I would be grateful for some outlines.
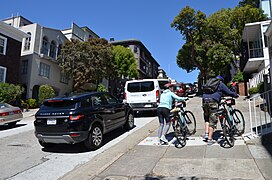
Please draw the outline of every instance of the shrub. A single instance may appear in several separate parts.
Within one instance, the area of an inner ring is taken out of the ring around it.
[[[36,99],[33,99],[31,98],[27,100],[27,102],[29,106],[29,108],[35,108],[36,106]]]
[[[103,84],[98,84],[97,91],[100,92],[107,92],[107,90]]]
[[[264,91],[264,82],[260,82],[257,86],[258,91],[259,93],[263,93]]]
[[[239,71],[234,75],[233,80],[233,81],[238,82],[244,82],[244,76],[243,72]]]
[[[38,103],[41,104],[42,104],[42,102],[46,99],[53,98],[55,96],[55,92],[53,88],[51,86],[47,85],[41,85],[39,89],[39,99]]]
[[[28,105],[27,101],[21,100],[21,102],[22,108],[28,110],[29,108],[29,103]]]
[[[0,102],[3,102],[10,103],[16,100],[16,98],[22,96],[20,95],[24,92],[24,88],[18,85],[11,84],[5,83],[0,83]]]
[[[248,91],[250,95],[258,93],[258,88],[256,87],[252,87],[251,89],[250,87]]]

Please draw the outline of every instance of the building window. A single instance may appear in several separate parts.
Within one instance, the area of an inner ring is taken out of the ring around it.
[[[28,66],[28,60],[24,60],[23,59],[22,64],[21,68],[22,66],[21,73],[22,74],[27,74]]]
[[[136,46],[134,46],[134,53],[138,53],[138,47]]]
[[[5,67],[0,66],[0,82],[1,82],[5,83],[6,79],[6,74],[7,68]]]
[[[62,45],[63,44],[59,44],[58,46],[57,55],[59,55],[61,53]]]
[[[40,63],[39,75],[45,77],[49,78],[50,72],[50,66],[46,64],[42,63]]]
[[[68,84],[69,79],[68,78],[65,74],[61,73],[60,76],[60,82],[66,84]]]
[[[24,50],[25,51],[30,49],[31,35],[31,33],[30,32],[26,33],[30,36],[25,39]]]
[[[43,54],[48,55],[48,50],[49,52],[48,47],[48,43],[49,45],[48,40],[46,37],[43,37],[42,45],[41,54]]]
[[[7,42],[7,38],[6,38],[2,36],[0,36],[0,54],[6,55],[6,50]]]
[[[49,56],[55,59],[56,57],[56,48],[57,50],[56,42],[54,41],[52,41],[50,45],[50,51]]]

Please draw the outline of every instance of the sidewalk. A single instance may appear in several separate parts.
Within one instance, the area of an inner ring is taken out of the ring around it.
[[[204,123],[200,97],[195,97],[190,99],[187,105],[187,109],[193,112],[197,121],[197,132],[194,136],[189,138],[187,145],[184,148],[178,149],[173,145],[166,146],[154,144],[157,135],[158,123],[157,118],[138,131],[128,137],[116,145],[104,152],[87,163],[78,167],[60,179],[82,179],[105,180],[131,180],[154,179],[158,180],[162,179],[166,180],[183,179],[258,179],[272,179],[272,174],[271,170],[272,164],[272,153],[271,134],[266,137],[259,138],[249,143],[243,141],[241,137],[237,138],[234,148],[227,148],[221,147],[218,143],[208,147],[199,136],[204,133]],[[243,113],[245,117],[247,129],[249,128],[248,120],[247,103],[243,97],[238,97],[236,108],[240,109]],[[173,135],[170,129],[167,137],[170,141]]]
[[[37,108],[35,109],[29,109],[28,111],[24,111],[23,114],[23,118],[27,118],[35,115],[35,113],[40,109]]]

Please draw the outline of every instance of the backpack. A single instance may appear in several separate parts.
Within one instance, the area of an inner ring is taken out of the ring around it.
[[[203,86],[203,93],[207,94],[211,94],[216,92],[220,83],[220,79],[214,78],[210,78],[206,84],[204,85]]]

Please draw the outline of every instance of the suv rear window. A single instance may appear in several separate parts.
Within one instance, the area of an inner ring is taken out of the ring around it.
[[[154,82],[152,81],[146,81],[144,82],[136,82],[128,83],[127,87],[127,91],[130,92],[144,92],[153,91],[154,89]]]
[[[77,105],[78,101],[66,100],[48,100],[50,101],[45,101],[43,104],[42,108],[45,109],[59,108],[64,109],[72,109],[76,108],[76,103]]]

